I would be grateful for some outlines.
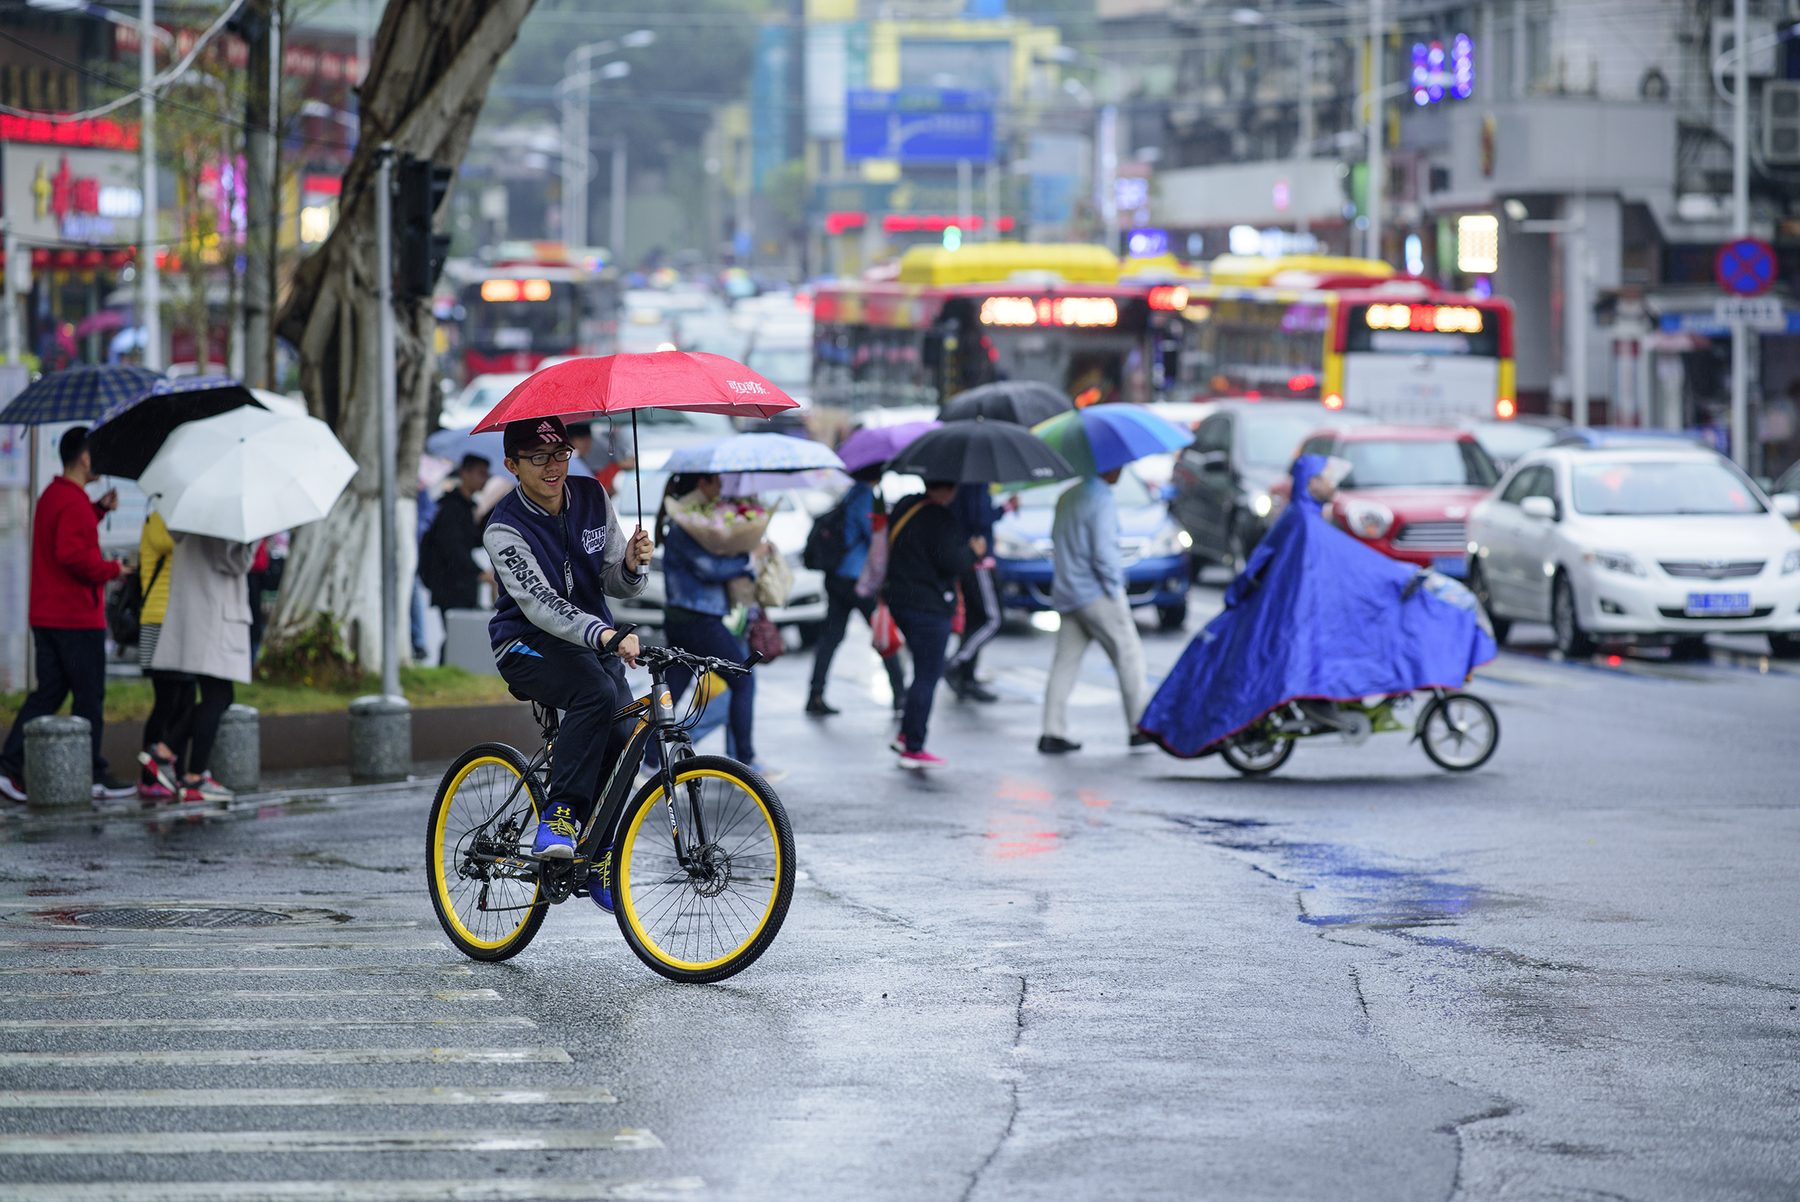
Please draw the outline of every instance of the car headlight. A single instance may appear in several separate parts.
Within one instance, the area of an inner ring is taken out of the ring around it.
[[[1169,525],[1157,533],[1150,542],[1145,552],[1146,557],[1155,558],[1178,556],[1186,549],[1184,542],[1185,533],[1179,526]]]
[[[1251,509],[1257,517],[1268,517],[1273,507],[1273,500],[1269,493],[1260,492],[1255,494],[1251,502]]]
[[[1781,574],[1785,575],[1800,571],[1800,549],[1795,549],[1787,552],[1782,563]]]
[[[1351,498],[1340,502],[1340,508],[1346,528],[1353,534],[1365,539],[1378,539],[1387,534],[1394,522],[1394,515],[1387,506],[1371,500]]]
[[[1638,576],[1647,576],[1647,571],[1631,554],[1615,551],[1591,551],[1584,554],[1584,560],[1609,571]]]
[[[1047,558],[1031,540],[1009,531],[996,531],[994,552],[997,558],[1013,560],[1033,560]]]

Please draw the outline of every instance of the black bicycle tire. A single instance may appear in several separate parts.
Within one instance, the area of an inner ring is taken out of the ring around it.
[[[676,768],[677,784],[689,772],[726,772],[758,797],[774,828],[777,845],[778,881],[771,908],[753,940],[725,960],[705,969],[685,969],[664,959],[651,950],[632,926],[629,871],[620,853],[628,833],[660,795],[661,776],[654,776],[642,785],[625,808],[615,832],[610,875],[612,885],[615,917],[627,945],[649,968],[668,979],[685,983],[712,983],[734,976],[758,960],[781,930],[791,902],[797,864],[790,821],[779,798],[769,783],[749,766],[723,756],[696,756],[680,760]]]
[[[536,781],[528,774],[528,761],[517,749],[503,743],[483,743],[471,748],[455,761],[442,778],[428,816],[426,859],[427,888],[441,927],[458,951],[472,959],[485,962],[499,962],[509,959],[525,950],[541,927],[548,909],[548,903],[533,904],[525,918],[507,939],[493,947],[468,937],[448,908],[440,885],[443,869],[449,867],[440,863],[439,815],[450,802],[452,784],[460,780],[470,766],[483,759],[500,759],[523,779],[534,810],[540,813],[543,800]]]

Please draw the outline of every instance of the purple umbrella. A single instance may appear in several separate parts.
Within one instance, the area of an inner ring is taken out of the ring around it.
[[[918,438],[942,425],[940,421],[928,420],[883,427],[865,428],[853,432],[837,450],[848,472],[855,472],[869,466],[888,461]]]

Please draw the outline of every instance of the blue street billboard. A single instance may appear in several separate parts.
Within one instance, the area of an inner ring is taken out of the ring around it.
[[[994,115],[991,98],[986,92],[948,89],[904,88],[894,92],[855,90],[848,92],[844,152],[845,160],[892,159],[905,164],[944,164],[966,159],[975,162],[991,162],[994,148]]]

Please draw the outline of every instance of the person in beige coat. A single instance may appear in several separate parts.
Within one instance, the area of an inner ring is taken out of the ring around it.
[[[164,739],[177,756],[176,780],[167,782],[182,801],[225,801],[234,795],[214,780],[207,767],[222,716],[235,699],[234,682],[249,683],[251,667],[250,638],[251,617],[245,580],[254,558],[254,547],[208,536],[174,533],[168,602],[151,665],[155,670],[193,674],[199,682],[200,698],[165,734]]]

